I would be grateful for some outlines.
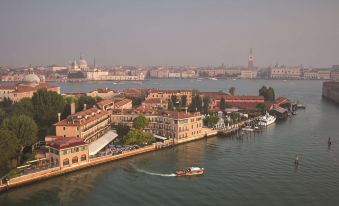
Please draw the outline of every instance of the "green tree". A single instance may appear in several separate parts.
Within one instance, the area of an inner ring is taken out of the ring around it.
[[[12,114],[14,115],[18,115],[23,114],[27,116],[33,117],[34,115],[33,110],[34,112],[33,103],[32,105],[32,100],[29,98],[23,98],[18,102],[14,103],[13,106]]]
[[[219,119],[219,118],[218,116],[210,115],[211,116],[207,116],[204,120],[204,123],[207,127],[212,128],[216,125]]]
[[[258,103],[256,107],[259,111],[260,109],[261,114],[264,115],[266,113],[267,109],[266,105],[262,103],[259,103],[259,105]]]
[[[227,106],[224,98],[222,97],[220,101],[220,110],[222,110],[222,111],[226,109],[226,105]]]
[[[7,118],[8,115],[7,114],[4,110],[0,108],[0,126],[2,124],[3,120]]]
[[[230,93],[233,97],[235,95],[235,91],[236,91],[235,87],[231,87],[229,90],[229,95]]]
[[[5,97],[3,100],[3,101],[0,102],[0,106],[6,113],[10,113],[12,108],[13,101],[9,98]]]
[[[86,104],[86,108],[89,109],[87,108],[92,108],[96,103],[97,102],[96,98],[89,96],[80,96],[78,100],[78,106],[77,111],[80,111],[84,109],[84,105]]]
[[[207,114],[208,113],[209,105],[211,100],[210,97],[206,96],[204,96],[203,99],[203,110],[204,114]]]
[[[174,107],[172,101],[169,101],[168,104],[168,110],[173,111],[174,109]]]
[[[23,151],[26,146],[30,146],[36,142],[37,140],[37,131],[38,129],[36,124],[33,119],[27,116],[23,115],[18,115],[20,116],[13,116],[10,118],[5,119],[2,124],[2,128],[12,131],[15,135],[19,142],[19,147],[18,164],[21,164],[21,160],[23,153]]]
[[[40,89],[33,95],[32,100],[34,111],[34,116],[37,121],[38,125],[51,125],[57,121],[57,113],[62,113],[64,110],[65,103],[63,97],[57,93],[52,91],[48,91],[45,89]]]
[[[182,107],[187,107],[187,97],[188,96],[184,95],[182,96],[181,97],[181,103]]]
[[[18,140],[13,132],[10,131],[5,129],[0,129],[0,176],[2,176],[9,172],[12,166],[11,161],[15,156],[17,151],[18,145]]]
[[[124,136],[130,131],[130,127],[124,124],[119,124],[113,127],[116,129],[116,130],[119,137],[123,137]]]
[[[267,92],[267,97],[269,100],[270,101],[275,101],[275,93],[273,88],[271,87],[270,86]]]
[[[131,129],[123,138],[123,144],[128,145],[135,145],[135,144],[140,146],[144,146],[155,142],[156,141],[153,135],[149,133],[145,132],[144,132],[141,130],[135,129]]]
[[[149,121],[145,116],[141,115],[137,117],[133,120],[133,128],[138,129],[146,129],[144,128],[148,127]]]
[[[259,96],[263,96],[266,102],[267,98],[267,92],[268,90],[266,86],[265,85],[263,86],[259,89]]]

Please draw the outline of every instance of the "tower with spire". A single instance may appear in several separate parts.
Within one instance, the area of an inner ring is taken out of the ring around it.
[[[253,69],[253,52],[251,47],[248,59],[248,69]]]

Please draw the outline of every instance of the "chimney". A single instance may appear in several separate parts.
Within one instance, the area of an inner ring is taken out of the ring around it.
[[[61,113],[57,113],[58,117],[58,121],[61,121]]]
[[[185,111],[186,115],[188,112],[187,111],[187,107],[185,107]]]
[[[87,109],[87,105],[85,103],[83,106],[83,110],[86,110]]]
[[[71,103],[70,106],[70,111],[71,115],[75,113],[75,103]]]

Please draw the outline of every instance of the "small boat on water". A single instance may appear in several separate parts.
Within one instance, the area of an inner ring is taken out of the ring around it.
[[[276,117],[268,114],[268,112],[266,115],[259,118],[259,120],[258,125],[263,126],[267,126],[275,122],[276,121]]]
[[[219,80],[216,78],[208,78],[211,80]]]
[[[241,129],[244,131],[246,131],[251,132],[255,130],[252,126],[245,126],[245,127]]]
[[[175,176],[187,176],[202,175],[204,172],[204,168],[196,167],[190,167],[188,168],[176,170],[175,174],[177,175]]]

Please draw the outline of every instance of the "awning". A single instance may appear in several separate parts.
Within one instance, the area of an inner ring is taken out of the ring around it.
[[[157,135],[153,135],[154,137],[158,139],[165,140],[168,138]]]
[[[89,144],[89,156],[97,154],[101,149],[102,149],[115,139],[118,135],[115,131],[111,130],[98,139],[94,141]]]

